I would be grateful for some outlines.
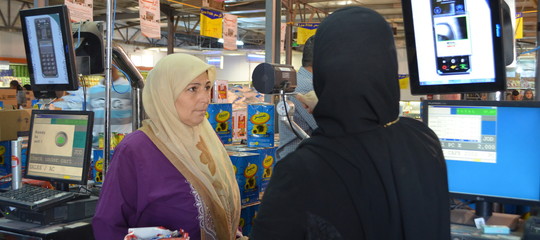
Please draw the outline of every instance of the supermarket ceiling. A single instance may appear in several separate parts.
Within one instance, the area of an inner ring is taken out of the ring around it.
[[[115,41],[145,46],[163,46],[167,45],[168,26],[169,21],[173,26],[175,47],[186,48],[220,48],[221,46],[215,38],[201,37],[199,33],[199,13],[204,1],[212,2],[215,0],[161,0],[161,40],[147,38],[140,34],[138,0],[116,0]],[[294,26],[300,22],[320,22],[328,15],[337,9],[348,6],[361,6],[373,9],[383,15],[393,27],[398,47],[404,46],[404,30],[401,6],[401,0],[282,0],[282,22],[292,22]],[[223,12],[238,15],[238,40],[245,42],[243,48],[256,49],[264,49],[265,33],[266,5],[265,0],[225,0],[222,4]],[[17,14],[20,9],[31,8],[35,2],[46,2],[50,5],[62,4],[65,0],[0,0],[0,30],[7,31],[20,31],[20,25]],[[516,12],[524,12],[524,38],[518,41],[518,48],[529,49],[535,47],[536,37],[536,13],[538,0],[515,0]],[[94,0],[94,21],[106,20],[106,4],[108,0]],[[296,27],[293,28],[293,40],[296,32]],[[173,17],[172,21],[168,20],[168,15]],[[291,20],[287,21],[287,14]]]

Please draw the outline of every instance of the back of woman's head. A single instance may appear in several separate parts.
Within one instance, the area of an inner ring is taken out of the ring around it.
[[[22,87],[21,87],[19,82],[16,80],[12,80],[10,83],[10,88],[20,90],[22,90]]]
[[[397,57],[392,30],[384,18],[373,10],[361,7],[348,7],[336,11],[325,19],[320,25],[315,36],[313,70],[314,68],[314,89],[319,99],[318,103],[314,110],[314,116],[320,129],[331,135],[341,135],[362,132],[382,126],[398,118],[400,93],[399,89]]]

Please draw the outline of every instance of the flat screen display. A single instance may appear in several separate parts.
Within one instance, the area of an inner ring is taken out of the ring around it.
[[[473,92],[485,92],[505,90],[506,83],[504,55],[502,41],[501,7],[499,0],[402,0],[405,26],[408,61],[411,89],[412,94],[435,94]]]
[[[540,137],[540,102],[521,102],[463,101],[424,101],[423,120],[437,135],[441,143],[447,166],[449,186],[450,192],[455,196],[476,200],[480,197],[493,200],[518,204],[525,202],[539,204],[540,200]]]
[[[90,163],[90,157],[92,133],[93,119],[94,115],[92,111],[62,111],[40,110],[33,110],[31,119],[26,177],[35,179],[39,179],[62,183],[86,184],[88,171]]]
[[[23,34],[30,75],[31,82],[33,90],[46,91],[76,90],[78,87],[78,82],[75,64],[76,62],[73,47],[73,43],[69,18],[67,8],[63,5],[50,7],[39,8],[20,11]]]

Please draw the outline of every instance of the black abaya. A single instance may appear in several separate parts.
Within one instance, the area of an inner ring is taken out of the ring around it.
[[[372,240],[399,239],[450,239],[449,199],[445,163],[437,136],[423,123],[407,118],[398,118],[399,94],[396,53],[391,29],[382,16],[371,10],[359,7],[339,9],[322,22],[315,36],[314,59],[314,88],[319,100],[313,114],[319,128],[292,153],[277,164],[261,205],[250,239],[368,239]]]

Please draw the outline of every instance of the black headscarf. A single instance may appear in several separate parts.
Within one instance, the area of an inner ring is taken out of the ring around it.
[[[330,15],[319,27],[315,38],[314,59],[314,89],[319,99],[317,106],[314,111],[314,116],[320,129],[325,135],[338,136],[370,130],[396,120],[398,116],[400,95],[397,77],[398,66],[392,30],[382,16],[369,9],[353,7],[339,10]]]
[[[261,205],[253,230],[252,239],[368,239],[372,240],[427,239],[450,239],[449,199],[445,163],[438,137],[424,124],[411,118],[398,118],[399,94],[396,53],[392,32],[383,17],[374,11],[360,7],[350,7],[336,11],[321,23],[315,36],[314,57],[314,88],[319,100],[313,114],[319,128],[293,152],[277,164]]]

